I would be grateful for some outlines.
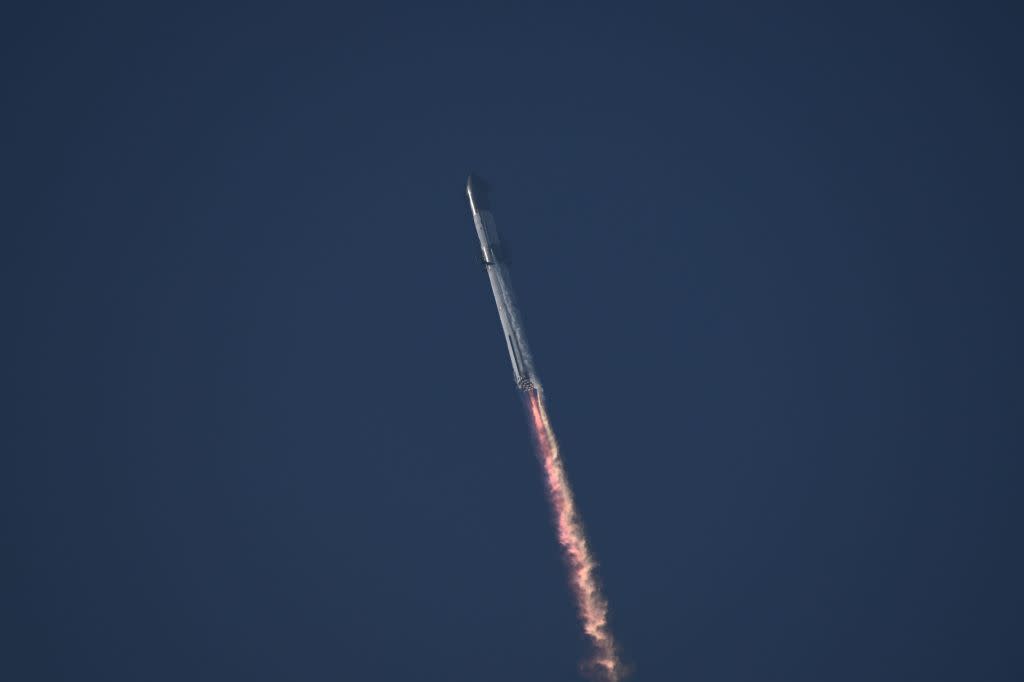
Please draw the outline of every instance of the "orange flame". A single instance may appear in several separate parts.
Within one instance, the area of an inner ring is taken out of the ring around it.
[[[553,509],[559,542],[564,552],[582,626],[594,649],[594,655],[588,663],[599,678],[607,682],[618,682],[623,676],[623,668],[618,656],[615,643],[609,628],[607,602],[602,594],[595,575],[596,564],[591,554],[567,478],[556,440],[539,390],[528,394],[533,429],[545,475],[547,488]]]

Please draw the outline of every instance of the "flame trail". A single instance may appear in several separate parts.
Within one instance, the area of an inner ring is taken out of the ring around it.
[[[591,554],[567,478],[555,436],[550,424],[542,396],[538,389],[527,392],[532,426],[545,475],[548,492],[554,512],[559,542],[564,552],[582,626],[594,649],[594,653],[589,665],[600,679],[607,682],[618,682],[624,675],[623,666],[618,656],[614,639],[609,628],[607,603],[597,582],[595,572],[596,564]]]

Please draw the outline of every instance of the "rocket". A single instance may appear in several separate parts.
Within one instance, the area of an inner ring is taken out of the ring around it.
[[[513,369],[516,384],[523,393],[524,401],[527,406],[555,518],[559,542],[563,550],[584,631],[593,645],[593,656],[589,663],[605,682],[619,682],[623,676],[622,664],[618,657],[616,644],[608,625],[608,606],[594,574],[595,566],[566,475],[556,438],[550,424],[541,388],[537,380],[525,334],[513,294],[504,254],[497,234],[486,185],[477,177],[471,175],[467,181],[466,190],[475,227],[479,238],[483,263],[490,282]]]
[[[523,391],[531,391],[538,387],[532,359],[511,286],[507,268],[491,209],[487,185],[478,177],[471,175],[467,181],[466,190],[474,223],[480,243],[483,262],[490,281],[513,369],[517,386]]]

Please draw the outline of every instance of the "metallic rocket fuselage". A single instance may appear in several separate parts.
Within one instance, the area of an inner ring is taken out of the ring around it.
[[[491,285],[514,372],[517,386],[524,391],[532,390],[538,386],[528,345],[511,286],[508,272],[490,208],[485,186],[477,179],[470,175],[466,189],[475,226],[480,242],[483,260]]]

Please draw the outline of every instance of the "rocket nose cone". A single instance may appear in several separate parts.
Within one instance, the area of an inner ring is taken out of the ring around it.
[[[467,180],[466,190],[476,210],[490,210],[489,186],[476,174],[471,174]]]

